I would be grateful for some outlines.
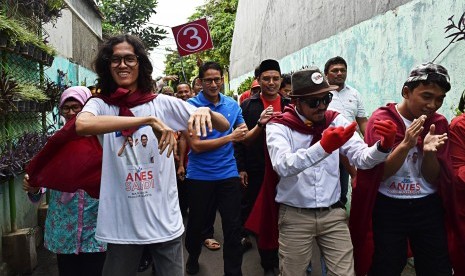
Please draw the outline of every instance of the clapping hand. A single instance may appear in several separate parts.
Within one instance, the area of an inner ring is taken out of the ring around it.
[[[436,152],[445,142],[448,138],[447,133],[439,134],[435,135],[435,126],[436,125],[432,124],[428,133],[425,137],[423,143],[423,151],[426,152]]]

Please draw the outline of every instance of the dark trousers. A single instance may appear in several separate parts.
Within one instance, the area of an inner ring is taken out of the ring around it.
[[[96,252],[94,253],[82,253],[76,254],[57,254],[57,261],[59,273],[60,276],[101,276],[105,260],[106,252]]]
[[[345,205],[347,202],[348,185],[349,181],[349,172],[345,169],[344,165],[340,162],[339,164],[340,180],[341,192],[340,201]]]
[[[260,263],[262,267],[265,271],[270,270],[274,268],[278,268],[279,264],[278,249],[272,250],[268,250],[258,249],[259,254],[261,259]]]
[[[178,179],[177,178],[178,197],[179,204],[181,212],[183,217],[187,215],[188,209],[188,205],[187,190],[185,181]]]
[[[244,225],[250,214],[260,190],[263,181],[264,175],[264,171],[259,171],[255,172],[247,172],[248,176],[248,186],[245,188],[241,187],[242,192],[241,209],[241,221],[242,225]]]
[[[241,228],[240,217],[240,204],[241,200],[240,185],[240,181],[237,177],[228,179],[213,181],[205,181],[186,179],[187,183],[189,198],[189,213],[186,233],[185,246],[191,258],[198,258],[201,252],[202,244],[202,231],[205,227],[207,216],[211,210],[207,210],[215,198],[218,204],[218,209],[221,216],[224,239],[223,252],[224,270],[225,276],[237,276],[242,275],[241,269],[242,261],[242,249],[240,241],[241,237],[240,232]]]
[[[202,234],[202,240],[215,238],[214,237],[214,225],[216,217],[216,212],[218,209],[218,204],[216,198],[214,198],[209,204],[208,208],[209,212],[206,216],[206,222],[201,234]]]
[[[442,204],[441,200],[437,194],[430,195],[423,198],[415,199],[396,199],[388,197],[378,193],[373,213],[373,231],[375,248],[372,265],[369,275],[378,276],[391,276],[400,275],[406,265],[407,257],[407,248],[409,243],[415,259],[415,265],[416,275],[421,276],[429,276],[452,275],[451,265],[449,261],[446,234],[445,230]]]

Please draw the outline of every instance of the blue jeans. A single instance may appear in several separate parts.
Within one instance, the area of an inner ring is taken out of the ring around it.
[[[106,257],[102,275],[105,276],[135,276],[137,272],[144,247],[148,247],[152,256],[156,275],[159,276],[184,276],[183,263],[182,238],[181,236],[170,241],[159,243],[139,245],[140,244],[108,244]]]

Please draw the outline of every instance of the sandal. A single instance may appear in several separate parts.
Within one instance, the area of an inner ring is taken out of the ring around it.
[[[221,247],[220,243],[214,239],[212,238],[210,239],[205,239],[204,244],[204,246],[210,250],[215,251],[215,250],[219,250]]]

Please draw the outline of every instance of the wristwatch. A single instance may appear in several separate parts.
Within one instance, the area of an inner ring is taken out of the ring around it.
[[[261,128],[263,128],[265,125],[260,122],[260,118],[257,122],[257,126]]]
[[[383,149],[381,146],[381,144],[379,140],[377,143],[377,150],[383,153],[387,153],[391,152],[392,148],[387,149]]]

